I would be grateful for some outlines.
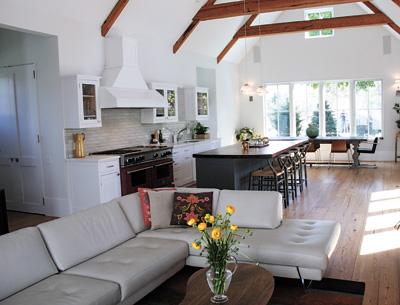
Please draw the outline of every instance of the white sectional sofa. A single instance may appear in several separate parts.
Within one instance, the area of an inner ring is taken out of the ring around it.
[[[131,194],[93,208],[31,228],[22,229],[0,237],[0,305],[30,304],[35,305],[62,305],[77,304],[82,305],[133,304],[143,297],[181,269],[186,265],[205,267],[207,259],[189,245],[199,234],[195,229],[179,227],[151,230],[144,226],[140,202],[138,194]],[[214,212],[222,211],[227,203],[236,204],[237,212],[231,220],[244,225],[251,220],[258,228],[252,228],[253,235],[242,242],[240,251],[246,255],[238,259],[245,262],[253,261],[258,262],[276,276],[321,280],[340,235],[340,225],[332,221],[308,220],[282,220],[282,199],[280,193],[177,188],[179,192],[196,192],[214,191]]]

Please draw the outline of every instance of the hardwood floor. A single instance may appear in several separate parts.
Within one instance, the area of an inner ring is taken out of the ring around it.
[[[358,169],[317,167],[309,168],[309,186],[301,195],[285,212],[285,216],[289,218],[322,219],[330,219],[339,221],[342,227],[342,231],[338,246],[333,254],[327,273],[327,277],[360,281],[366,282],[366,291],[363,305],[400,305],[400,233],[392,228],[400,218],[400,163],[378,163],[378,169]],[[11,230],[44,222],[53,219],[50,217],[9,212]]]
[[[366,282],[366,291],[363,305],[400,305],[399,289],[400,265],[400,232],[395,231],[394,226],[400,219],[400,163],[379,163],[377,169],[359,169],[315,167],[309,170],[309,185],[300,198],[284,212],[287,218],[328,219],[340,221],[342,228],[342,233],[337,247],[332,257],[326,276],[334,278],[362,281]]]
[[[12,211],[8,211],[7,216],[8,214],[8,220],[9,228],[10,232],[13,231],[23,228],[33,226],[35,226],[41,223],[49,221],[55,219],[55,217],[46,216],[37,214],[23,213]]]

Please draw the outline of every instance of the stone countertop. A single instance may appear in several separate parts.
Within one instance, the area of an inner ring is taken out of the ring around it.
[[[67,158],[66,161],[71,162],[96,162],[109,161],[116,160],[120,158],[120,156],[112,155],[89,155],[83,158]]]
[[[248,151],[244,151],[240,143],[219,148],[201,153],[194,154],[193,157],[196,158],[214,158],[237,159],[260,159],[273,158],[296,147],[304,144],[308,142],[308,139],[303,139],[299,140],[277,141],[270,141],[268,146],[260,148],[250,148]]]

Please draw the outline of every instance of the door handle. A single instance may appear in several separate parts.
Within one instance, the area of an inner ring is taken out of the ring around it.
[[[127,175],[129,175],[137,172],[144,171],[150,169],[154,168],[152,167],[154,166],[150,166],[148,167],[147,167],[135,170],[129,171],[128,170]]]

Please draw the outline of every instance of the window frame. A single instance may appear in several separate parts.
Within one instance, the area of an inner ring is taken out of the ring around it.
[[[293,81],[289,82],[267,83],[265,84],[266,86],[289,85],[289,129],[290,133],[289,137],[296,137],[296,113],[293,93],[294,85],[298,84],[319,83],[319,128],[321,136],[326,136],[325,115],[325,107],[323,91],[324,89],[324,83],[341,82],[350,82],[350,136],[357,136],[356,127],[356,90],[355,86],[357,81],[368,81],[381,82],[380,95],[381,93],[381,109],[380,107],[381,114],[382,130],[380,138],[383,138],[385,134],[384,117],[384,80],[379,78],[357,78],[355,79],[323,80],[311,81]],[[267,136],[268,125],[267,123],[268,107],[265,94],[263,97],[263,133]]]
[[[304,20],[307,21],[315,20],[328,19],[334,18],[334,8],[332,7],[319,7],[321,8],[308,9],[304,10]],[[312,31],[306,31],[304,35],[305,35],[305,39],[312,39],[325,38],[329,38],[334,37],[335,33],[335,29],[328,29],[332,31],[332,34],[328,35],[325,35],[321,32],[323,32],[322,28],[321,30],[316,30],[314,31],[318,31],[321,33],[317,36],[310,36],[310,32],[314,32]],[[326,12],[330,12],[332,17],[328,18],[309,19],[309,15],[313,13],[317,13],[320,14]],[[325,29],[323,30],[328,30],[326,29]]]

